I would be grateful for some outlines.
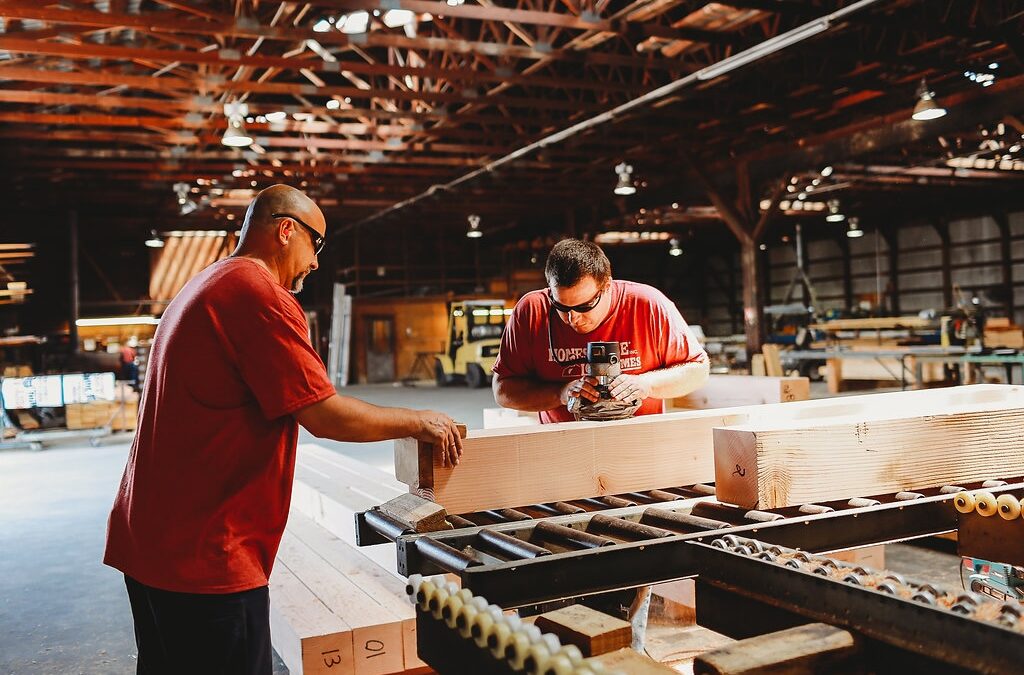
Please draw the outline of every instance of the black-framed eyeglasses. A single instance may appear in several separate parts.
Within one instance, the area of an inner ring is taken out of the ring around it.
[[[315,254],[319,255],[325,246],[326,240],[325,236],[320,234],[317,230],[305,223],[300,219],[290,214],[284,213],[273,213],[272,218],[288,218],[303,226],[307,230],[311,237]]]
[[[565,305],[558,302],[554,299],[552,291],[548,288],[548,294],[552,307],[559,311],[566,313],[573,312],[579,314],[587,313],[594,310],[598,305],[602,298],[604,289],[599,290],[597,294],[588,302],[572,306]]]

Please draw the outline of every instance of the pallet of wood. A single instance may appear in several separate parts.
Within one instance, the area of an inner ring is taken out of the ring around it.
[[[999,348],[1024,349],[1024,328],[1011,323],[1009,319],[1004,317],[995,317],[990,319],[985,323],[984,334],[984,345],[989,348]]]
[[[851,383],[855,381],[862,387],[869,383],[873,383],[875,387],[888,387],[905,383],[909,386],[919,386],[943,382],[946,377],[943,363],[932,361],[921,362],[921,370],[922,374],[919,383],[916,376],[916,359],[911,355],[902,360],[896,357],[884,356],[875,358],[827,358],[825,369],[825,377],[829,393],[838,393],[849,388]],[[874,347],[854,347],[852,351],[873,351]]]
[[[810,390],[809,380],[805,377],[778,377],[735,375],[711,375],[703,387],[685,396],[668,400],[665,407],[669,410],[687,410],[708,409],[800,401],[809,399]]]
[[[424,671],[425,666],[416,654],[415,611],[406,598],[403,582],[364,556],[359,550],[331,534],[300,514],[293,513],[281,544],[270,582],[272,642],[292,674],[351,673],[358,675],[379,675]]]
[[[355,544],[354,513],[385,502],[405,491],[387,472],[314,444],[303,444],[298,447],[291,515],[270,582],[273,643],[292,673],[354,673],[362,675],[427,671],[416,655],[415,611],[404,595],[405,579],[396,572],[396,552],[392,543],[359,548]]]
[[[89,429],[103,427],[111,424],[120,407],[119,403],[112,401],[94,401],[89,403],[77,404],[69,404],[65,407],[66,419],[66,425],[68,429]]]
[[[751,418],[744,423],[714,430],[715,481],[718,500],[750,508],[772,509],[800,504],[829,501],[1024,475],[1024,459],[1019,440],[1024,437],[1024,387],[1004,385],[969,386],[832,399],[830,408],[812,402],[788,404],[788,413],[774,418]]]

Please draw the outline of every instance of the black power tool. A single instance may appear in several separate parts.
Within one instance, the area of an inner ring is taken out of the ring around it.
[[[584,369],[585,376],[597,379],[596,387],[600,397],[598,401],[590,402],[585,399],[573,397],[568,401],[568,408],[575,416],[577,420],[609,420],[626,419],[632,417],[640,407],[642,401],[619,401],[612,398],[608,385],[621,374],[618,342],[588,342],[587,353]]]

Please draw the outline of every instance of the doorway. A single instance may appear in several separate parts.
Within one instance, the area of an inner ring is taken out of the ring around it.
[[[395,351],[394,318],[390,316],[366,316],[366,366],[367,382],[372,383],[392,382],[396,380],[395,369]]]

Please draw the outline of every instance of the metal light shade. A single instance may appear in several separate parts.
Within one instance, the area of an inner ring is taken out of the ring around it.
[[[847,238],[858,238],[863,236],[864,232],[859,227],[859,222],[857,218],[851,217],[849,221],[848,228],[849,228],[846,234]]]
[[[229,147],[247,147],[253,144],[253,138],[249,136],[244,127],[243,121],[241,117],[231,117],[228,122],[228,126],[222,138],[222,144]]]
[[[934,93],[930,91],[927,85],[926,80],[922,79],[917,91],[919,99],[912,114],[912,119],[919,121],[924,121],[936,119],[945,116],[947,113],[946,109],[936,103],[934,99]]]
[[[619,195],[631,195],[636,193],[636,187],[633,185],[630,174],[620,174],[618,182],[614,190],[614,194]]]

